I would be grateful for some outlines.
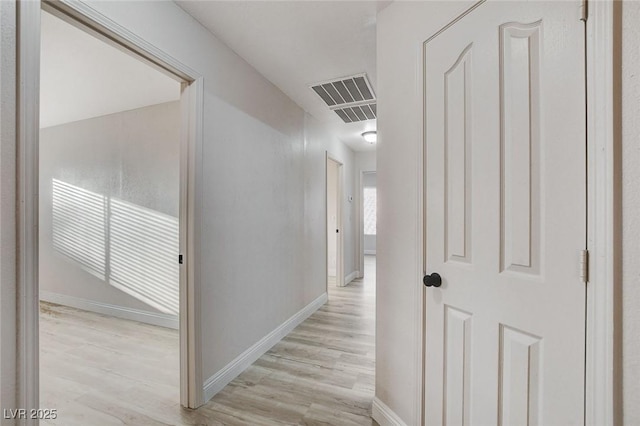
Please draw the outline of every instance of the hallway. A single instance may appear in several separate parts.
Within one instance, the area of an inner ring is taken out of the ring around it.
[[[56,305],[44,304],[41,309],[41,341],[42,407],[58,408],[58,419],[44,424],[82,425],[87,424],[105,425],[116,424],[139,425],[269,425],[290,424],[313,425],[371,425],[371,403],[374,395],[375,343],[375,256],[365,256],[365,279],[354,281],[344,288],[329,287],[329,301],[206,404],[195,411],[181,410],[179,406],[178,371],[178,335],[176,331],[109,317]]]
[[[343,425],[371,425],[371,402],[374,396],[375,344],[375,256],[365,256],[365,279],[354,281],[342,288],[329,286],[329,301],[211,400],[206,406],[198,410],[213,419],[219,419],[228,424],[250,424],[254,425],[293,424],[313,425],[318,424]]]

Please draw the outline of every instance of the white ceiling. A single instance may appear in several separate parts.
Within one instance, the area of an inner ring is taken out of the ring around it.
[[[42,16],[40,126],[46,127],[177,100],[180,96],[180,83],[126,53],[43,11]]]
[[[176,1],[182,8],[200,22],[305,110],[325,124],[344,142],[356,151],[374,150],[375,146],[366,143],[361,136],[362,131],[375,130],[376,120],[346,124],[308,87],[314,83],[365,72],[376,91],[376,13],[388,5],[390,1],[237,1]]]

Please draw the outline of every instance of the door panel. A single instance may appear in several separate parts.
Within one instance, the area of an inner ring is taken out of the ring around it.
[[[471,57],[469,45],[462,53],[454,65],[445,72],[445,92],[444,96],[445,122],[445,174],[446,196],[445,246],[446,260],[470,261],[471,216],[471,175],[470,171],[471,159],[471,98],[470,63]]]
[[[449,424],[464,424],[464,419],[469,417],[469,406],[463,402],[470,400],[470,383],[469,370],[471,359],[471,346],[470,342],[471,332],[471,314],[456,309],[445,305],[445,338],[443,359],[445,364],[444,388],[445,392],[445,422]]]
[[[529,25],[514,23],[505,24],[500,27],[500,77],[501,141],[501,253],[502,269],[538,274],[540,269],[540,244],[539,237],[542,231],[539,221],[540,203],[540,30],[542,20]]]
[[[522,425],[537,424],[540,416],[540,373],[542,354],[541,338],[500,324],[500,372],[499,411],[499,425]]]
[[[486,2],[431,39],[424,45],[425,207],[425,273],[439,272],[443,278],[442,286],[425,288],[425,419],[427,425],[566,425],[583,423],[585,288],[579,277],[578,252],[585,247],[586,202],[585,161],[584,28],[578,17],[578,2]]]

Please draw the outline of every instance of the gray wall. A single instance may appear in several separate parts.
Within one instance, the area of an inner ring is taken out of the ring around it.
[[[245,351],[325,292],[324,265],[326,238],[324,224],[324,155],[313,141],[305,145],[305,113],[295,103],[173,2],[94,2],[91,6],[106,16],[202,75],[204,80],[203,152],[196,169],[198,201],[195,210],[200,259],[196,259],[196,280],[201,289],[203,381],[214,375]],[[323,202],[319,207],[307,206],[306,202]],[[353,243],[346,243],[346,250],[353,250]],[[354,264],[346,262],[346,272]],[[354,156],[350,150],[344,150],[347,156]],[[314,250],[319,250],[322,256],[315,256]],[[320,220],[315,217],[316,211],[322,215]]]
[[[46,301],[53,294],[67,296],[127,308],[177,315],[178,297],[178,234],[180,127],[180,105],[177,101],[41,129],[40,135],[40,291]],[[180,88],[176,82],[176,94]]]
[[[172,1],[121,2],[95,1],[91,8],[187,66],[203,78],[203,150],[196,166],[196,199],[195,214],[198,257],[195,266],[195,282],[201,289],[203,383],[245,351],[325,292],[324,276],[326,244],[324,220],[324,150],[327,146],[344,161],[347,194],[354,195],[354,152],[313,123],[305,135],[305,113],[289,98]],[[2,30],[2,110],[1,180],[2,206],[0,224],[2,243],[2,288],[13,288],[16,279],[13,258],[15,247],[15,121],[10,118],[16,109],[15,83],[10,81],[15,71],[15,1],[1,2]],[[345,211],[345,233],[345,273],[354,268],[355,239],[352,221],[355,213],[351,207]],[[15,296],[2,293],[2,305],[15,306]],[[9,351],[14,361],[15,346],[2,345],[0,349]],[[9,337],[14,336],[15,323],[2,322],[10,330]],[[12,382],[2,380],[3,389],[13,390]]]
[[[173,2],[98,2],[90,3],[96,11],[187,66],[201,76],[204,83],[203,106],[203,150],[195,169],[197,198],[195,212],[198,257],[195,266],[195,280],[200,289],[202,335],[203,383],[326,291],[324,277],[326,242],[324,219],[316,220],[316,211],[324,213],[324,146],[331,145],[345,162],[348,194],[353,195],[353,152],[336,139],[320,141],[314,138],[305,146],[305,113],[289,98]],[[346,272],[353,267],[354,237],[345,237]],[[3,261],[15,248],[15,238],[3,243]],[[2,30],[15,31],[15,16],[12,12]],[[2,232],[14,230],[13,213],[2,225]],[[9,69],[15,69],[15,60],[3,52],[3,66],[6,59]],[[12,195],[15,185],[3,180],[1,187]],[[15,101],[9,93],[1,99],[15,109]],[[308,207],[306,200],[313,204],[320,202],[320,209]],[[309,263],[319,274],[304,269]],[[9,37],[9,46],[15,46],[15,38]],[[15,150],[15,139],[6,141]],[[353,211],[344,213],[353,217]]]
[[[640,2],[625,1],[619,4],[622,22],[618,22],[617,32],[622,34],[622,42],[619,46],[621,54],[621,85],[622,103],[622,219],[622,281],[623,359],[622,366],[624,417],[623,424],[628,425],[640,424],[640,207],[640,46],[640,29],[637,24],[640,20]]]

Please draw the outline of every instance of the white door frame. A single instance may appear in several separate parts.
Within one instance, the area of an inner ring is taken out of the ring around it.
[[[339,230],[337,238],[336,269],[336,285],[342,288],[345,284],[344,267],[344,247],[343,210],[343,163],[326,150],[325,161],[325,235],[328,235],[329,226],[328,215],[328,173],[329,161],[335,162],[338,166],[338,173],[337,180],[338,184],[337,197],[337,227]],[[325,281],[328,287],[328,240],[326,240],[325,263]]]
[[[620,416],[622,377],[617,369],[621,367],[616,356],[616,348],[620,348],[622,343],[614,331],[623,325],[615,316],[616,296],[621,289],[621,276],[617,263],[621,255],[621,242],[619,232],[620,200],[615,188],[621,184],[619,172],[621,171],[619,139],[617,133],[614,115],[615,102],[614,75],[615,50],[614,45],[615,7],[621,7],[611,0],[589,2],[588,9],[586,50],[587,88],[587,180],[588,184],[587,223],[587,247],[589,251],[589,281],[587,285],[587,310],[585,424],[589,426],[611,426],[622,423]]]
[[[586,245],[589,252],[589,281],[587,285],[586,330],[585,426],[612,426],[620,423],[621,385],[620,361],[616,353],[621,344],[615,330],[622,325],[614,314],[621,285],[620,267],[617,263],[621,254],[621,242],[618,230],[620,223],[620,200],[615,188],[620,182],[620,149],[616,135],[616,127],[614,119],[615,98],[614,81],[614,29],[615,5],[613,0],[589,1],[586,26],[587,156],[587,219]],[[420,424],[424,424],[424,313],[424,288],[421,282],[423,274],[424,233],[423,218],[424,140],[420,140],[420,155],[418,156],[419,200],[417,228],[421,237],[418,246],[418,267],[416,285],[416,337],[419,343],[416,355],[416,371],[421,373],[415,404]],[[415,48],[420,61],[417,76],[424,76],[424,42]],[[423,93],[423,77],[417,77],[416,82],[418,93]],[[479,1],[463,14],[468,13],[484,1]],[[416,107],[422,109],[422,97]],[[576,268],[578,264],[578,257],[576,253]]]
[[[38,222],[38,180],[40,41],[40,13],[43,8],[121,49],[135,53],[144,61],[176,79],[182,81],[181,111],[180,202],[180,252],[185,260],[180,269],[180,382],[181,405],[193,408],[203,405],[202,369],[200,333],[200,303],[197,271],[199,242],[195,212],[199,201],[196,192],[200,179],[201,168],[197,163],[201,157],[203,113],[203,78],[196,72],[166,53],[137,36],[92,8],[89,4],[72,0],[46,2],[34,1],[17,1],[18,101],[17,119],[18,137],[18,277],[16,285],[19,294],[17,308],[18,339],[17,350],[17,407],[29,409],[39,407],[39,357]],[[23,424],[37,424],[37,420],[26,419]]]

